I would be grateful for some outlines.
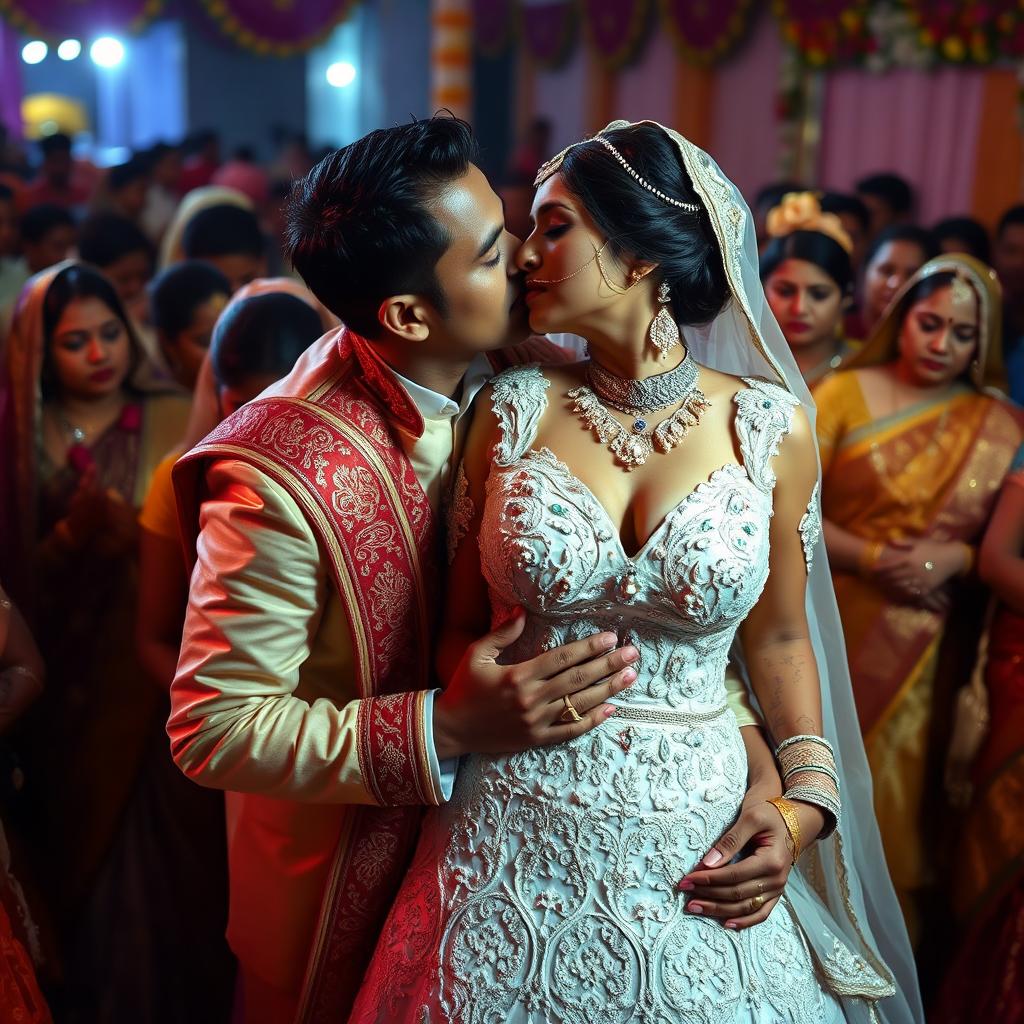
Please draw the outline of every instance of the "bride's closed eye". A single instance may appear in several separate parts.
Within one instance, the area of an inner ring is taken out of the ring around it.
[[[565,234],[569,229],[572,226],[568,224],[562,224],[551,227],[543,232],[544,237],[551,239],[555,239]]]

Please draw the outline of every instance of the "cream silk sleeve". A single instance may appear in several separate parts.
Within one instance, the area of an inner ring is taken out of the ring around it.
[[[727,702],[734,714],[740,728],[748,726],[762,726],[763,722],[751,706],[746,686],[731,666],[727,666],[724,683],[726,690]]]
[[[172,711],[167,727],[174,759],[185,774],[204,786],[302,801],[375,804],[441,803],[450,794],[451,778],[443,787],[432,735],[432,690],[358,700],[348,626],[309,525],[285,491],[258,470],[238,460],[214,462],[207,472],[207,499],[201,506],[196,566],[193,572],[178,669],[171,691]],[[389,742],[376,744],[373,735],[384,731]]]

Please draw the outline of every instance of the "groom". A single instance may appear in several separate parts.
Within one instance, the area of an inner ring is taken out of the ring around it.
[[[431,643],[444,592],[437,556],[443,499],[476,393],[497,366],[496,343],[528,334],[513,257],[517,241],[504,230],[502,205],[473,161],[476,149],[469,126],[452,118],[435,118],[375,132],[324,159],[299,185],[292,201],[289,243],[293,262],[317,297],[347,325],[311,346],[290,376],[231,417],[179,463],[175,473],[182,523],[194,568],[168,730],[176,763],[196,782],[226,790],[231,888],[228,938],[240,964],[236,1022],[344,1021],[417,837],[421,809],[450,797],[456,760],[464,752],[505,752],[566,740],[602,723],[611,708],[603,702],[629,685],[635,652],[603,633],[520,664],[498,665],[498,657],[521,634],[521,615],[472,645],[443,693],[432,686]],[[738,825],[716,845],[730,855],[756,830]],[[562,722],[567,695],[583,719]]]
[[[183,526],[194,570],[168,729],[175,761],[191,779],[227,791],[231,903],[227,936],[241,966],[236,1021],[344,1020],[416,840],[421,809],[449,798],[457,757],[468,752],[503,752],[567,740],[597,726],[613,710],[603,702],[626,687],[633,649],[618,650],[612,633],[591,637],[521,664],[498,665],[497,658],[523,630],[521,614],[472,646],[443,694],[433,687],[431,647],[444,592],[436,551],[443,532],[441,501],[477,389],[495,372],[486,354],[508,336],[526,337],[525,315],[500,202],[473,161],[475,146],[469,125],[451,118],[435,118],[371,134],[322,161],[299,185],[292,204],[290,242],[292,260],[319,299],[348,325],[316,342],[286,379],[226,421],[178,464],[175,475]],[[568,695],[582,720],[563,722]]]

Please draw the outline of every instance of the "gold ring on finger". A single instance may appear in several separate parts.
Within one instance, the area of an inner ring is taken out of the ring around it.
[[[565,708],[559,717],[559,721],[564,722],[580,722],[582,718],[575,707],[572,703],[568,695],[562,697]]]
[[[750,902],[751,906],[751,914],[761,909],[765,901],[763,895],[759,894],[751,898]]]

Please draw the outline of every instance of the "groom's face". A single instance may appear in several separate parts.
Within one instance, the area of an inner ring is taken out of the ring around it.
[[[436,264],[436,277],[447,303],[446,314],[431,325],[431,337],[442,344],[445,351],[462,355],[491,350],[524,339],[528,333],[527,312],[523,299],[522,276],[512,260],[520,241],[505,229],[503,204],[479,169],[471,164],[466,174],[453,182],[432,204],[432,212],[451,240],[448,248]]]

